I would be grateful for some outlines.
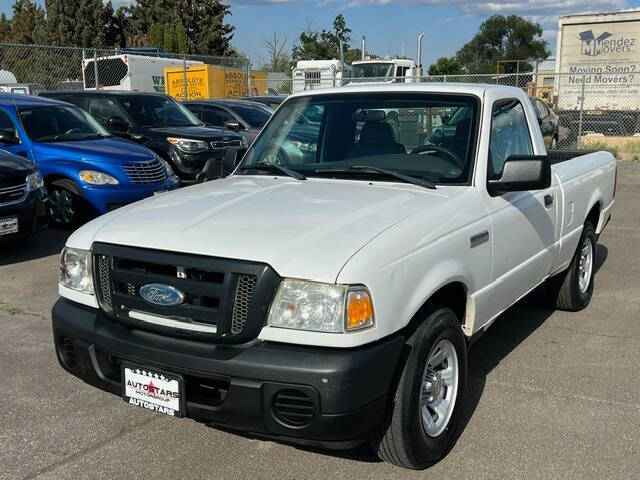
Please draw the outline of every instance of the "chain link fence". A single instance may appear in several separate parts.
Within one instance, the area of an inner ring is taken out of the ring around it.
[[[532,97],[540,100],[536,106],[548,138],[553,137],[557,148],[603,148],[633,159],[640,155],[640,76],[625,71],[604,73],[596,70],[562,74],[546,71],[507,74],[427,76],[419,78],[342,78],[333,71],[310,71],[301,79],[294,82],[290,73],[274,73],[251,70],[248,58],[169,54],[150,48],[112,49],[89,49],[9,44],[0,43],[0,90],[32,94],[52,90],[93,89],[159,92],[167,93],[179,100],[207,98],[241,98],[247,96],[281,95],[360,82],[381,82],[388,83],[421,82],[482,83],[515,86],[523,89]]]
[[[165,53],[153,48],[106,49],[85,49],[69,47],[54,47],[0,43],[0,91],[9,91],[36,94],[40,91],[90,89],[141,91],[168,93],[181,100],[185,98],[192,99],[214,94],[221,98],[246,96],[250,94],[249,63],[247,58],[188,55]]]

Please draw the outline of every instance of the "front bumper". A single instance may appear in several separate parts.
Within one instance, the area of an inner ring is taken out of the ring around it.
[[[0,206],[0,219],[11,217],[18,217],[18,232],[13,234],[0,236],[0,242],[18,239],[26,237],[47,227],[49,222],[47,208],[47,196],[45,188],[30,192],[24,201],[20,203],[11,205]]]
[[[120,207],[143,199],[152,196],[156,192],[169,191],[180,187],[180,180],[175,176],[169,178],[162,183],[145,185],[141,185],[121,184],[113,186],[97,186],[83,185],[82,190],[82,196],[87,202],[91,209],[93,214],[101,215]]]
[[[59,298],[52,310],[53,335],[58,359],[64,369],[91,385],[117,395],[122,395],[120,368],[122,362],[127,361],[153,369],[183,375],[185,383],[186,416],[200,422],[241,431],[247,434],[309,445],[337,448],[358,445],[381,420],[386,407],[388,392],[404,342],[401,336],[356,349],[331,349],[259,342],[240,346],[223,346],[195,340],[171,337],[129,328],[110,319],[99,311]],[[277,401],[286,390],[304,398],[310,415],[304,424],[293,425],[279,411]]]

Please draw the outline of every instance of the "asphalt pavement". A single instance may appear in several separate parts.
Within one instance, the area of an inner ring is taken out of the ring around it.
[[[640,163],[623,163],[619,167],[619,184],[612,221],[599,240],[595,294],[588,309],[574,314],[548,309],[543,289],[538,289],[503,315],[470,350],[471,380],[465,415],[452,453],[433,467],[423,472],[406,471],[379,461],[367,446],[339,452],[302,448],[249,438],[210,428],[189,420],[179,420],[130,406],[115,396],[99,391],[66,373],[57,365],[51,339],[50,310],[57,297],[58,254],[68,233],[50,229],[16,245],[0,245],[0,479],[278,479],[318,478],[335,479],[640,479],[640,225]]]

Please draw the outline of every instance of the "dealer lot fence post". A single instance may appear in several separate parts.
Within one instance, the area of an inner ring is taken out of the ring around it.
[[[312,72],[294,83],[289,72],[278,73],[253,70],[247,58],[173,54],[150,48],[108,49],[89,49],[0,43],[0,90],[36,94],[41,91],[52,90],[94,89],[161,92],[170,94],[179,100],[209,98],[236,98],[261,95],[286,95],[297,92],[361,82],[384,82],[388,83],[423,82],[484,83],[515,86],[523,89],[532,97],[537,97],[559,116],[557,148],[605,148],[634,159],[640,157],[640,74],[622,69],[602,72],[598,68],[559,74],[551,71],[520,72],[508,74],[425,76],[420,78],[329,78],[325,83],[321,72]]]

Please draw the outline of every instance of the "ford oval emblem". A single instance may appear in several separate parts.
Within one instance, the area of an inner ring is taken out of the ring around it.
[[[150,283],[152,284],[147,284],[141,287],[139,291],[141,297],[147,302],[155,305],[164,306],[175,306],[184,302],[185,296],[181,291],[171,286],[157,283]]]

